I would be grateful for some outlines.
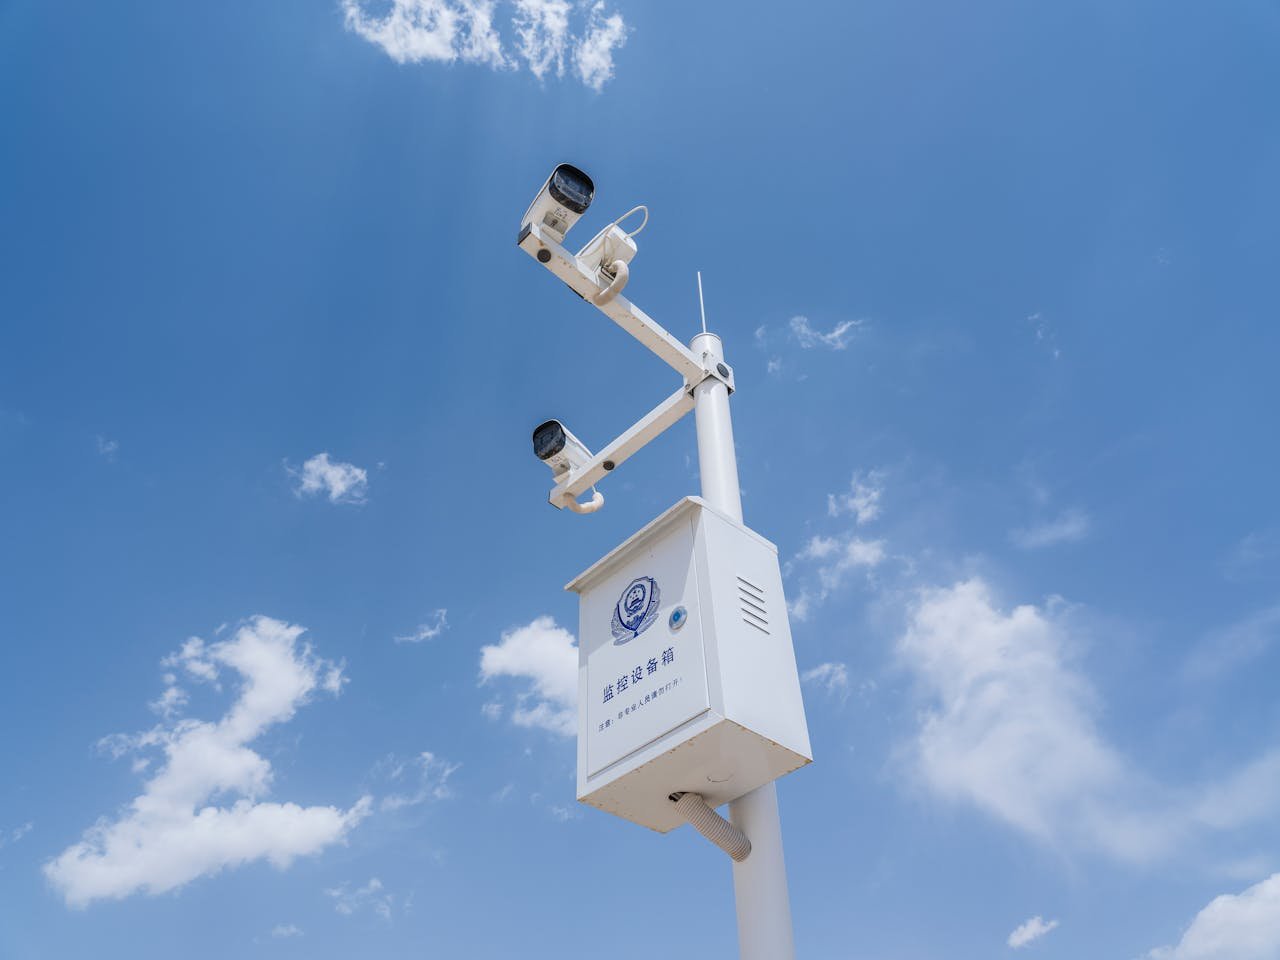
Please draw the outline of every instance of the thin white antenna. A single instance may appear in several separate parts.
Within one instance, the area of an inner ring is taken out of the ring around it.
[[[701,272],[697,271],[697,279],[701,317],[702,328],[702,332],[707,334],[707,328],[701,276]]]

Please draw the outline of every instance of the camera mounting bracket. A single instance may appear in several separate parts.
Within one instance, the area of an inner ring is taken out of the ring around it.
[[[549,502],[559,508],[564,508],[569,500],[575,500],[611,471],[677,422],[694,408],[694,396],[682,386],[618,437],[593,456],[589,461],[573,471],[550,491]]]
[[[531,223],[520,230],[517,245],[560,279],[585,301],[593,305],[683,377],[683,385],[585,463],[572,471],[549,492],[549,503],[562,510],[586,492],[611,471],[677,422],[694,408],[694,390],[709,377],[723,382],[732,394],[735,388],[732,368],[707,353],[696,354],[621,294],[599,298],[610,286],[599,281],[598,271],[590,269],[552,237],[539,224]]]
[[[709,376],[720,379],[733,391],[732,371],[727,367],[722,371],[706,357],[697,355],[620,293],[601,305],[595,299],[609,288],[600,282],[595,271],[588,270],[579,259],[554,239],[539,224],[531,223],[522,229],[517,239],[518,245],[572,289],[580,297],[593,305],[681,375],[689,392]]]

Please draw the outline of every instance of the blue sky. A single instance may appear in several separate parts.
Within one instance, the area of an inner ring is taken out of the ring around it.
[[[0,584],[0,716],[8,745],[0,802],[0,957],[646,956],[669,950],[734,955],[731,873],[723,856],[686,828],[661,837],[574,802],[573,676],[577,608],[563,583],[697,485],[692,422],[683,422],[606,481],[606,509],[586,518],[551,510],[528,431],[552,415],[598,446],[675,388],[671,373],[514,248],[520,214],[555,162],[574,161],[596,178],[596,201],[571,241],[643,201],[651,211],[627,294],[683,340],[697,332],[696,269],[737,377],[733,404],[747,523],[780,546],[816,762],[779,783],[798,955],[837,958],[1280,958],[1280,542],[1276,296],[1280,12],[1273,3],[858,2],[803,5],[447,0],[57,5],[11,0],[0,6]]]

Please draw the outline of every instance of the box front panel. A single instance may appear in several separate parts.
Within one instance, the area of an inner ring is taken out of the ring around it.
[[[585,698],[586,769],[590,777],[708,709],[707,684],[692,525],[686,519],[636,547],[580,597],[580,659],[585,678],[579,689]]]

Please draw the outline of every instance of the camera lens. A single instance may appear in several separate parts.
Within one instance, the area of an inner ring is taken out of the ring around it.
[[[559,203],[574,213],[581,214],[585,212],[593,199],[594,185],[589,176],[574,166],[567,164],[560,164],[552,174],[549,185],[551,196]]]
[[[532,438],[535,455],[540,459],[544,461],[563,450],[566,443],[566,438],[562,425],[557,420],[550,420],[540,425],[534,430]]]

